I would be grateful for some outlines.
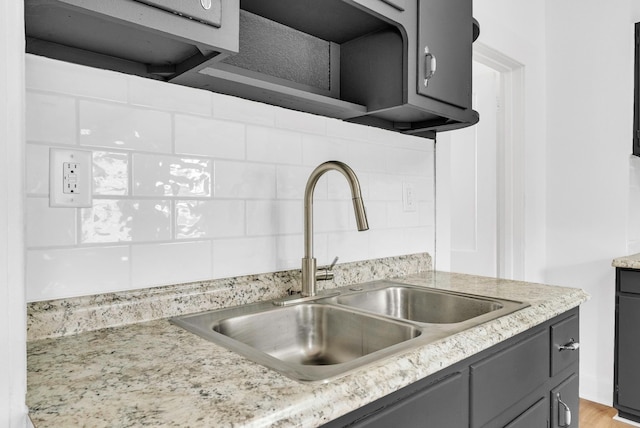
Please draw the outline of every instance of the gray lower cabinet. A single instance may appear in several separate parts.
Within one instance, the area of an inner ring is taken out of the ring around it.
[[[565,428],[578,426],[579,399],[578,394],[579,350],[575,345],[579,338],[579,312],[576,308],[482,352],[329,423],[325,427],[354,427],[381,428],[385,427],[482,428],[506,427],[513,428]]]
[[[466,411],[468,398],[466,373],[457,372],[444,379],[440,380],[420,391],[414,393],[407,398],[390,405],[373,414],[369,415],[355,425],[359,427],[375,428],[402,427],[420,427],[431,426],[435,427],[464,426],[468,418]]]
[[[616,303],[616,323],[614,385],[614,407],[618,409],[621,416],[640,423],[640,333],[638,329],[640,325],[640,271],[634,270],[617,268]]]

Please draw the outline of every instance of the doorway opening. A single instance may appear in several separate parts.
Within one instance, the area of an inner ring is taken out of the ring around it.
[[[523,108],[524,86],[524,66],[489,46],[476,42],[474,46],[474,107],[480,112],[480,122],[475,126],[438,135],[436,146],[436,251],[434,264],[436,269],[515,279],[522,279],[524,275],[524,114]]]

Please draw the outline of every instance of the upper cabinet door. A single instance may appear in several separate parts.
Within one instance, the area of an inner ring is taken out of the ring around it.
[[[221,24],[221,0],[185,0],[177,2],[174,0],[136,0],[136,1],[160,8],[169,12],[184,16],[190,19],[194,19],[200,22],[220,28]]]
[[[472,17],[472,0],[430,0],[428,1],[418,1],[418,73],[417,90],[419,94],[463,108],[471,108],[471,87],[473,30]]]

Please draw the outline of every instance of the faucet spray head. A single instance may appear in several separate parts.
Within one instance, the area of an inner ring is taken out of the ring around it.
[[[358,231],[365,231],[369,229],[368,220],[367,221],[366,210],[362,199],[360,196],[353,198],[353,202],[355,215],[357,226]]]

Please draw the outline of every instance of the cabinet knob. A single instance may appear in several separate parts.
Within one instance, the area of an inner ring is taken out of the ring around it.
[[[559,345],[559,351],[574,351],[578,350],[580,346],[579,342],[575,342],[573,338],[569,341],[569,342],[563,345]]]
[[[426,45],[424,50],[425,56],[425,63],[424,68],[425,66],[424,86],[427,87],[430,78],[432,78],[436,71],[436,57],[429,51],[429,47]]]
[[[560,393],[557,393],[557,400],[559,405],[558,412],[558,426],[564,428],[571,426],[572,416],[571,411],[567,404],[564,403],[561,399]],[[564,425],[560,420],[560,415],[564,415]]]

